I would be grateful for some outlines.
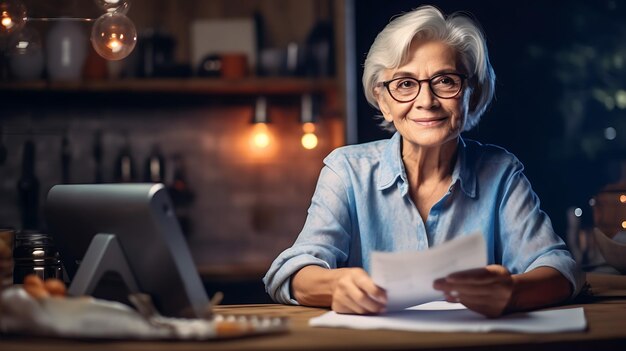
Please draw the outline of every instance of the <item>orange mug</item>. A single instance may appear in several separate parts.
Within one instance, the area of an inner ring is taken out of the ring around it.
[[[242,53],[225,53],[220,55],[221,57],[221,77],[227,79],[240,79],[245,78],[248,74],[248,62],[246,54]]]

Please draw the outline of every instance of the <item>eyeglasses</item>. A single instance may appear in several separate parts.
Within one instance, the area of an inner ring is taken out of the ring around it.
[[[419,95],[421,88],[421,83],[428,82],[430,90],[434,95],[440,98],[447,99],[454,98],[459,94],[463,87],[463,83],[467,76],[459,73],[441,73],[427,79],[420,80],[410,77],[400,77],[377,84],[385,86],[392,98],[399,102],[411,102]]]

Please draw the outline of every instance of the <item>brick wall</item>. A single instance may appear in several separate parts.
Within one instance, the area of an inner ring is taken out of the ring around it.
[[[44,107],[15,109],[1,117],[4,131],[4,142],[9,151],[7,160],[0,167],[0,225],[20,228],[20,218],[16,185],[20,175],[23,144],[29,137],[36,143],[36,173],[41,183],[40,204],[51,186],[61,182],[61,139],[66,134],[71,147],[71,183],[90,183],[94,181],[95,163],[91,152],[96,130],[102,130],[104,175],[105,182],[113,182],[113,165],[127,135],[139,174],[143,178],[143,164],[154,144],[158,144],[166,158],[167,182],[171,182],[172,156],[182,154],[187,165],[189,185],[195,193],[195,199],[188,212],[193,226],[186,235],[196,262],[200,266],[232,264],[267,264],[283,249],[291,244],[302,227],[323,159],[331,150],[343,143],[343,123],[337,118],[321,117],[317,129],[320,142],[315,150],[305,150],[300,144],[301,131],[297,98],[275,105],[270,101],[272,144],[264,151],[255,150],[250,147],[252,103],[225,103],[191,104],[187,106],[162,106],[157,102],[138,107],[111,108],[113,101],[101,104],[57,105],[51,108]]]

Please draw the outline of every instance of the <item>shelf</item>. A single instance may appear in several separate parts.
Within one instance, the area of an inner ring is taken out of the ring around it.
[[[316,79],[298,78],[252,78],[237,80],[229,80],[214,78],[170,79],[158,78],[160,79],[125,79],[106,81],[54,82],[43,81],[23,82],[6,82],[0,83],[0,92],[23,92],[34,93],[39,92],[62,93],[71,93],[75,92],[86,93],[90,92],[97,93],[121,93],[125,92],[136,93],[201,94],[230,95],[294,95],[308,93],[331,93],[337,90],[337,82],[331,78]]]

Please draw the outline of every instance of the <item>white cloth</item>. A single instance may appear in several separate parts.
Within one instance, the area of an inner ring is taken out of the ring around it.
[[[0,296],[0,333],[78,338],[133,339],[177,339],[200,340],[216,338],[216,332],[215,324],[212,320],[167,318],[159,316],[148,320],[133,309],[121,303],[96,299],[87,297],[52,297],[36,300],[20,287],[14,286],[2,292]]]

